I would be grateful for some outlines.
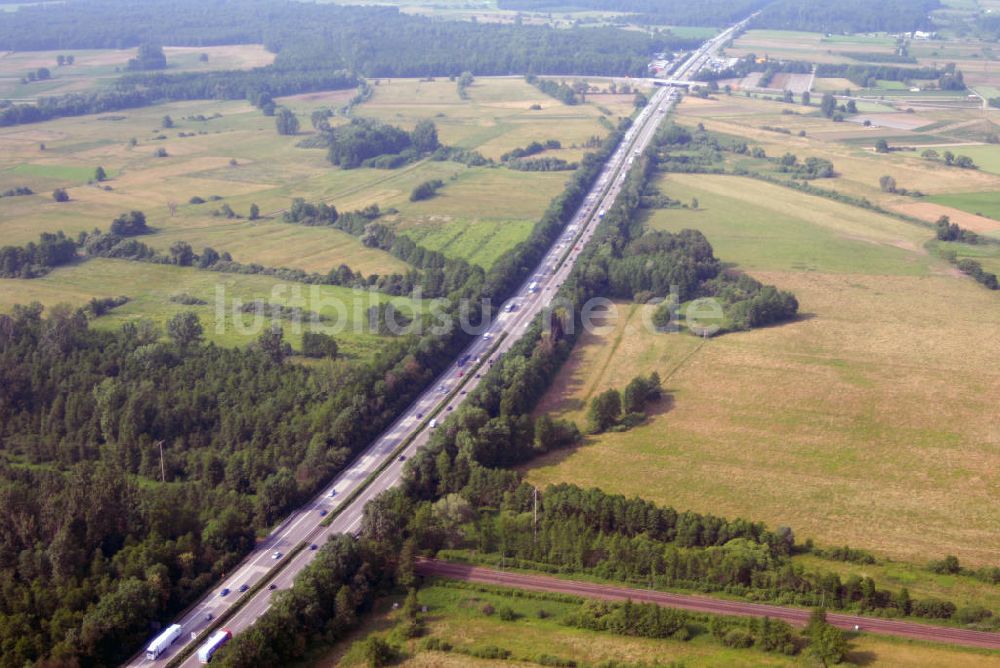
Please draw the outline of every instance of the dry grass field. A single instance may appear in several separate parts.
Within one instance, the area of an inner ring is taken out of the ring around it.
[[[658,210],[649,220],[650,227],[673,230],[694,226],[705,233],[722,259],[733,262],[764,281],[797,294],[802,316],[797,322],[702,341],[683,334],[651,334],[642,325],[642,307],[626,306],[611,332],[585,336],[540,407],[583,422],[585,401],[609,386],[621,388],[635,375],[657,369],[671,398],[655,409],[649,422],[631,431],[590,438],[577,450],[553,454],[533,464],[528,478],[539,485],[563,480],[646,497],[684,509],[745,517],[793,527],[800,539],[810,536],[825,545],[847,544],[919,563],[952,552],[971,564],[1000,563],[1000,472],[1000,436],[993,403],[1000,394],[1000,313],[995,296],[926,253],[921,246],[926,229],[819,198],[733,177],[670,175],[657,185],[670,197],[700,199],[701,211]]]

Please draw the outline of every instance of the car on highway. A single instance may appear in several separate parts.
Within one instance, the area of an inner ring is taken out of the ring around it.
[[[213,618],[213,614],[211,613],[205,613],[204,617],[204,621],[208,622],[212,620]]]
[[[246,592],[249,588],[249,586],[246,582],[239,587],[239,592],[242,593]]]
[[[423,418],[423,414],[422,412],[418,412],[416,415],[417,420],[418,419],[422,419]]]
[[[320,515],[322,516],[326,516],[328,513],[328,511],[324,509],[321,509],[320,511]]]
[[[220,592],[219,596],[221,597],[225,597],[230,593],[230,589],[228,588],[223,588]]]
[[[313,551],[317,550],[318,549],[318,545],[316,544],[311,544],[309,549]]]
[[[401,455],[403,454],[399,455],[398,460],[399,461],[401,462],[406,461],[406,455]]]
[[[268,590],[271,591],[275,590],[277,587],[278,586],[274,583],[272,583],[268,585]]]
[[[483,335],[483,339],[485,340],[489,340],[492,338],[492,334],[489,332],[488,332]]]
[[[283,553],[279,551],[275,551],[272,555],[271,559],[275,560],[280,559],[283,555]]]
[[[338,490],[335,489],[331,490],[329,496],[332,497],[336,496],[337,495],[337,491]]]

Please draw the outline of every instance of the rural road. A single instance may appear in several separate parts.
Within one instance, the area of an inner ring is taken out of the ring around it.
[[[741,616],[766,617],[783,620],[795,626],[805,626],[809,619],[810,610],[663,592],[658,591],[563,579],[555,577],[497,570],[444,561],[424,559],[416,562],[416,573],[425,576],[434,576],[483,584],[617,601],[629,600],[702,613]],[[828,623],[843,629],[853,630],[856,624],[864,632],[966,646],[1000,650],[1000,634],[873,617],[827,613]]]

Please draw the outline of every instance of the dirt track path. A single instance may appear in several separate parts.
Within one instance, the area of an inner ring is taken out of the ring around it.
[[[662,592],[563,579],[549,576],[503,571],[436,560],[418,560],[415,570],[421,575],[442,577],[477,583],[610,600],[629,600],[704,613],[744,616],[768,617],[782,620],[797,626],[804,626],[809,618],[810,610]],[[832,625],[852,631],[856,625],[866,632],[937,642],[1000,650],[1000,634],[950,627],[941,627],[905,621],[832,613],[827,613],[827,619]]]

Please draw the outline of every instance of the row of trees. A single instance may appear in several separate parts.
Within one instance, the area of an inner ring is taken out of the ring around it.
[[[816,65],[816,76],[845,78],[861,87],[875,87],[878,80],[903,81],[936,79],[943,90],[965,90],[964,79],[961,71],[957,70],[954,63],[950,63],[943,68],[931,67],[923,67],[917,68],[892,65],[876,65],[820,63]]]
[[[564,82],[559,82],[549,79],[542,79],[532,74],[526,75],[526,81],[537,88],[542,92],[554,98],[567,105],[575,105],[580,103],[577,90]]]
[[[161,72],[128,74],[115,81],[110,87],[92,91],[40,98],[33,104],[8,104],[0,107],[0,126],[39,122],[59,117],[99,113],[146,106],[170,101],[200,99],[246,99],[260,108],[273,103],[273,97],[311,91],[352,88],[358,85],[358,76],[342,70],[298,69],[280,69],[270,66],[248,70],[167,74]]]

